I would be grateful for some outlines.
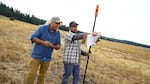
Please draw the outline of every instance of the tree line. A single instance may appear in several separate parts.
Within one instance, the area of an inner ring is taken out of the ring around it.
[[[121,40],[114,38],[107,37],[105,36],[101,36],[101,39],[107,40],[115,42],[127,44],[137,46],[148,48],[150,48],[150,46],[148,45],[143,44],[131,41],[125,40]]]
[[[37,25],[43,24],[47,21],[38,18],[33,15],[31,16],[28,14],[24,14],[19,11],[20,10],[14,9],[11,7],[6,6],[6,5],[1,2],[0,3],[0,15],[4,15],[5,16],[10,17],[11,20],[15,20],[15,19],[26,22]]]

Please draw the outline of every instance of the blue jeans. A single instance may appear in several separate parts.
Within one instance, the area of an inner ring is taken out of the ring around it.
[[[74,64],[64,63],[64,73],[62,79],[62,84],[68,84],[68,80],[72,73],[73,76],[73,79],[72,84],[78,84],[78,82],[80,78],[80,64]]]

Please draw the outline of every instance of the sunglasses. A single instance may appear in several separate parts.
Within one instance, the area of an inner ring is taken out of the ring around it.
[[[60,22],[55,22],[55,24],[60,24]]]

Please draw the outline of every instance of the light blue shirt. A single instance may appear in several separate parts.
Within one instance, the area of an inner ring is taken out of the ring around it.
[[[44,41],[48,41],[53,44],[58,45],[60,45],[61,44],[60,39],[60,32],[56,30],[52,32],[50,30],[50,25],[41,25],[43,26],[39,26],[37,30],[31,35],[30,40],[32,40],[34,38],[38,38]],[[40,44],[36,43],[35,42],[32,52],[32,57],[38,60],[46,62],[50,61],[52,57],[53,48],[49,47],[46,47]]]

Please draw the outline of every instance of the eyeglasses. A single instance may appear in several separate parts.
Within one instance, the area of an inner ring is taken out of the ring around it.
[[[55,24],[60,24],[60,22],[55,22]]]

